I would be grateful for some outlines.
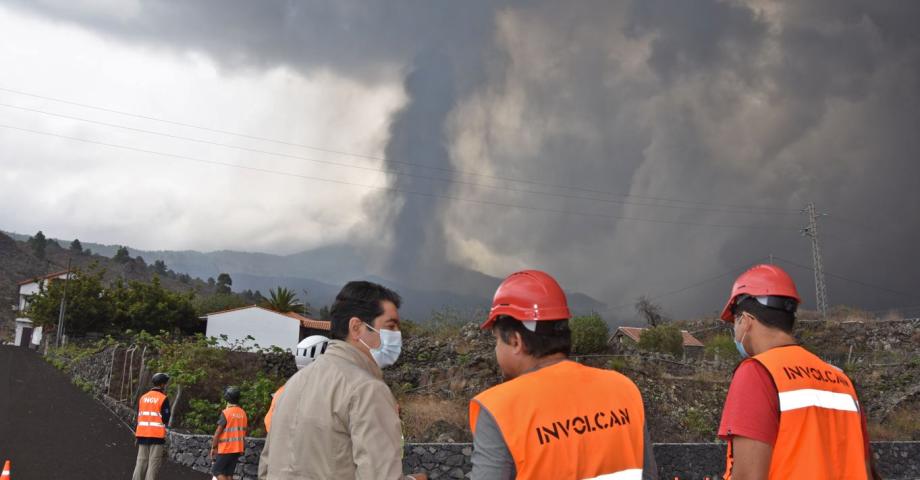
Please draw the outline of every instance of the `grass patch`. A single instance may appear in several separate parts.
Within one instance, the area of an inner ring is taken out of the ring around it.
[[[441,399],[435,396],[423,396],[406,396],[399,400],[401,415],[403,422],[403,432],[406,439],[431,439],[432,431],[440,424],[447,424],[455,426],[457,430],[468,431],[468,402],[462,401]],[[461,441],[468,440],[468,438],[454,438],[455,441]]]

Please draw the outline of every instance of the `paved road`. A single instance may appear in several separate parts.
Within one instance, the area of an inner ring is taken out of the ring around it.
[[[0,462],[6,459],[12,460],[12,480],[47,480],[65,478],[70,480],[131,479],[136,453],[132,435],[126,426],[104,407],[73,385],[65,375],[48,364],[37,353],[18,347],[0,346]],[[165,480],[206,480],[210,476],[166,462],[158,478]]]

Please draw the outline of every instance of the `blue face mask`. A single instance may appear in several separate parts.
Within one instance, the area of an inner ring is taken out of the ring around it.
[[[744,337],[743,335],[741,341],[735,338],[734,341],[736,347],[742,359],[745,359],[750,357],[749,353],[745,349],[742,342]],[[734,329],[737,325],[737,319],[735,322],[735,327],[733,327],[733,333],[734,337],[737,337],[736,333]]]

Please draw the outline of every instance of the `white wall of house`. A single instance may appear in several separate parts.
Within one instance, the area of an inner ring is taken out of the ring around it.
[[[39,282],[35,282],[19,286],[19,303],[18,308],[20,312],[26,310],[28,306],[29,300],[32,296],[38,294],[40,289]]]
[[[263,348],[274,346],[287,350],[293,351],[299,340],[300,321],[290,317],[268,310],[256,307],[250,307],[207,315],[206,336],[220,339],[221,335],[225,335],[229,338],[218,343],[222,346],[229,346],[236,342],[243,342],[247,335],[255,338],[254,343]],[[248,342],[247,346],[252,346],[254,342]]]
[[[62,273],[54,277],[46,278],[37,281],[19,285],[19,301],[18,310],[22,312],[27,309],[30,298],[40,292],[42,283],[46,285],[49,280],[64,279],[67,277],[67,273]]]
[[[19,346],[22,338],[23,329],[31,325],[25,323],[18,321],[21,319],[17,319],[15,329],[15,333],[13,345]]]

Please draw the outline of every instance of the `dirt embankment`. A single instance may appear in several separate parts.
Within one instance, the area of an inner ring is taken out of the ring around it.
[[[862,404],[867,410],[872,440],[920,440],[920,425],[914,421],[920,413],[920,321],[888,320],[842,315],[825,322],[804,321],[796,328],[803,345],[846,371],[858,386]],[[494,339],[471,324],[451,330],[405,335],[403,355],[396,366],[385,371],[385,378],[400,401],[408,441],[470,441],[467,420],[467,404],[475,394],[500,382],[501,378],[494,356]],[[665,356],[640,354],[633,357],[592,357],[579,360],[597,367],[618,369],[636,382],[643,394],[651,436],[655,442],[706,442],[715,440],[723,403],[735,364],[729,360],[724,362],[680,360]],[[703,330],[718,324],[716,320],[683,323],[682,329]],[[704,342],[719,331],[714,329],[702,335]]]

